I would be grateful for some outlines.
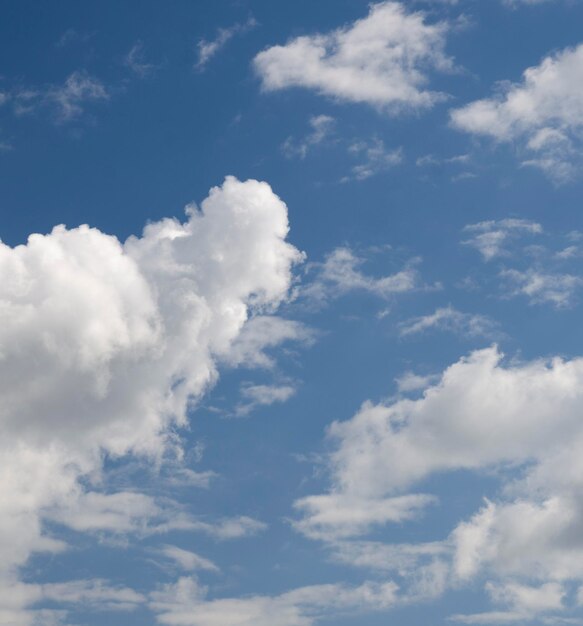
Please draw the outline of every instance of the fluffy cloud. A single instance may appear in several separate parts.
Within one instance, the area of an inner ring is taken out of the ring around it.
[[[297,37],[283,46],[279,45],[267,49],[255,56],[254,63],[265,90],[272,91],[293,87],[303,87],[340,100],[365,103],[394,112],[410,109],[425,109],[444,99],[445,95],[426,89],[428,70],[451,71],[453,64],[444,51],[448,26],[444,22],[428,24],[422,12],[409,13],[399,2],[382,2],[372,6],[368,16],[329,33]]]
[[[516,142],[524,156],[523,164],[541,168],[557,182],[562,182],[573,177],[581,167],[581,131],[583,127],[583,96],[579,87],[583,78],[583,45],[547,57],[537,66],[529,68],[525,71],[521,82],[501,86],[499,96],[479,100],[451,112],[452,124],[459,129],[474,134],[488,136],[500,142]]]
[[[3,487],[0,508],[0,582],[6,588],[33,551],[62,551],[64,545],[43,533],[43,517],[62,520],[82,531],[97,528],[132,530],[142,518],[151,519],[159,514],[153,499],[139,494],[87,494],[78,479],[98,475],[104,456],[119,457],[130,454],[160,460],[168,450],[180,446],[172,427],[185,425],[190,402],[200,396],[217,377],[216,360],[229,360],[229,351],[253,312],[270,312],[285,298],[291,283],[291,266],[303,257],[285,240],[288,230],[286,206],[265,183],[227,178],[222,186],[213,188],[199,209],[188,207],[186,223],[171,218],[147,225],[141,237],[130,237],[125,243],[85,225],[69,230],[59,225],[48,235],[31,234],[27,243],[13,248],[0,243],[0,483]],[[220,528],[199,522],[200,530],[219,536],[241,536],[261,524],[243,517],[235,524],[226,521]],[[259,339],[247,347],[262,348]]]
[[[430,384],[419,399],[398,398],[385,404],[366,403],[350,421],[332,423],[328,435],[335,444],[329,458],[330,492],[301,499],[296,504],[302,514],[295,527],[308,536],[327,541],[337,559],[358,566],[397,572],[411,585],[402,598],[421,596],[421,587],[429,595],[450,586],[458,586],[485,575],[491,580],[487,588],[495,603],[507,605],[505,610],[491,616],[456,616],[462,622],[489,623],[520,615],[523,621],[539,613],[563,609],[563,582],[583,580],[583,541],[579,530],[583,524],[581,453],[583,446],[583,359],[503,363],[501,353],[494,347],[478,351],[445,369],[439,381]],[[489,501],[468,520],[459,522],[449,536],[430,544],[388,545],[349,539],[369,532],[373,526],[413,518],[435,500],[430,495],[410,491],[428,477],[461,470],[480,471],[496,469],[502,485],[497,501]]]

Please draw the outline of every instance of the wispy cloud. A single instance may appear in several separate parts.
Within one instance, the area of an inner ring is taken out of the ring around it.
[[[419,259],[414,259],[398,272],[378,277],[366,274],[359,269],[365,262],[364,258],[357,256],[351,248],[343,246],[335,249],[326,256],[324,262],[308,264],[308,272],[312,273],[313,278],[300,291],[300,295],[314,303],[322,305],[352,291],[361,291],[370,293],[387,300],[394,295],[411,291],[421,287],[419,274],[415,266]]]
[[[459,311],[451,306],[439,308],[432,313],[428,315],[416,317],[399,324],[399,332],[401,336],[408,336],[425,332],[432,329],[451,332],[470,337],[490,337],[496,333],[497,325],[489,318],[480,314],[470,314]]]
[[[309,121],[312,131],[301,139],[295,141],[293,137],[288,137],[282,145],[281,149],[284,155],[289,158],[296,157],[305,158],[311,148],[321,143],[332,133],[335,123],[335,119],[327,115],[320,115],[316,116],[312,116]]]
[[[242,401],[237,406],[235,410],[235,415],[239,417],[248,416],[255,408],[263,406],[270,406],[277,403],[283,403],[290,399],[296,392],[296,387],[290,384],[274,385],[269,385],[261,384],[257,385],[246,383],[241,388]]]
[[[198,58],[194,66],[196,70],[203,71],[212,58],[236,35],[245,33],[256,27],[258,24],[254,17],[250,17],[246,22],[234,24],[231,27],[218,29],[216,37],[211,40],[202,39],[197,43],[198,54]]]
[[[104,83],[84,70],[79,70],[70,74],[62,84],[53,84],[41,87],[18,88],[4,94],[5,100],[11,103],[15,114],[20,116],[34,113],[43,108],[49,109],[53,113],[56,123],[63,124],[79,119],[84,112],[88,104],[104,102],[110,99],[110,92]]]
[[[132,47],[124,58],[124,65],[140,78],[144,78],[155,72],[159,67],[159,65],[146,61],[145,58],[144,46],[142,42],[138,40]]]
[[[499,275],[507,282],[507,295],[512,296],[525,295],[531,304],[549,303],[558,308],[566,308],[572,305],[577,292],[583,285],[583,278],[576,275],[564,273],[553,273],[531,268],[525,271],[510,269],[502,270]]]
[[[479,251],[485,261],[489,261],[496,257],[509,255],[509,250],[504,246],[511,241],[526,235],[537,235],[542,234],[543,230],[541,225],[535,222],[523,219],[508,218],[500,220],[491,220],[465,226],[463,230],[471,236],[462,242],[463,245],[471,246]]]
[[[351,168],[351,174],[342,178],[340,182],[347,182],[352,180],[363,181],[379,173],[395,167],[403,162],[403,151],[401,147],[393,149],[387,149],[381,139],[377,138],[373,138],[370,142],[361,141],[355,142],[349,147],[349,153],[362,160],[361,162]]]

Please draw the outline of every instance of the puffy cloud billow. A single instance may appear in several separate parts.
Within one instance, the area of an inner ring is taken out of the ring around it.
[[[303,87],[342,101],[365,103],[393,113],[409,110],[423,110],[446,98],[445,94],[427,89],[428,73],[432,70],[450,72],[454,62],[445,52],[446,35],[449,28],[446,22],[428,23],[423,12],[408,12],[403,4],[396,2],[381,2],[371,6],[369,15],[346,26],[327,33],[297,37],[284,45],[276,45],[261,52],[254,58],[254,65],[265,90],[274,91],[294,87]]]
[[[19,569],[35,551],[60,551],[66,546],[43,531],[44,518],[59,519],[59,509],[73,510],[83,529],[112,525],[111,494],[104,505],[87,509],[82,503],[93,501],[79,479],[100,471],[104,457],[119,457],[130,454],[158,460],[180,444],[173,430],[187,424],[189,405],[217,379],[217,361],[228,361],[231,347],[254,313],[270,314],[287,295],[293,266],[303,256],[285,240],[288,233],[287,208],[267,183],[227,177],[221,187],[214,187],[199,208],[187,207],[187,220],[166,219],[147,225],[141,237],[130,237],[125,243],[88,225],[70,229],[58,225],[48,235],[32,234],[26,244],[13,247],[0,243],[0,505],[0,586],[6,589],[16,581]],[[124,494],[122,500],[139,498],[145,517],[161,514],[152,501],[137,494]],[[8,620],[0,623],[17,623],[13,597]],[[258,339],[253,345],[260,353],[262,345]]]
[[[399,397],[382,404],[365,403],[352,419],[331,424],[328,432],[334,446],[328,460],[331,482],[329,493],[301,498],[295,503],[301,514],[295,528],[309,537],[327,542],[337,559],[361,567],[398,572],[405,580],[401,599],[431,597],[447,588],[489,579],[486,591],[497,590],[492,596],[494,603],[503,605],[504,611],[471,616],[457,615],[455,620],[479,623],[532,619],[539,613],[573,607],[572,589],[583,582],[583,481],[582,477],[583,423],[583,358],[506,362],[496,346],[474,352],[447,368],[436,383],[429,383],[420,398]],[[432,494],[419,493],[428,487],[425,479],[460,472],[495,472],[501,482],[496,497],[488,501],[468,519],[457,519],[449,536],[435,538],[435,543],[404,545],[363,541],[362,537],[383,524],[400,523],[417,517],[426,506],[439,506]],[[540,607],[535,601],[541,589],[553,590],[553,602]]]

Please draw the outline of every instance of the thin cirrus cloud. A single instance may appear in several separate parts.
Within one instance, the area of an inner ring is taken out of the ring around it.
[[[439,380],[429,385],[418,400],[403,398],[383,404],[366,403],[354,417],[344,422],[334,422],[327,430],[334,446],[327,463],[332,479],[329,493],[301,498],[296,504],[302,514],[294,527],[312,538],[324,540],[338,559],[360,567],[400,571],[404,597],[420,594],[419,577],[428,584],[423,587],[428,594],[485,580],[492,602],[501,608],[483,615],[454,616],[454,620],[471,623],[490,623],[518,616],[524,620],[574,607],[572,598],[567,602],[566,589],[583,584],[583,559],[578,530],[583,518],[579,497],[582,487],[581,475],[583,359],[575,358],[506,363],[496,347],[476,351],[447,368]],[[362,541],[359,537],[378,524],[414,519],[428,505],[439,506],[430,494],[410,492],[426,478],[452,472],[479,472],[496,469],[500,486],[496,500],[489,500],[468,519],[457,520],[448,537],[438,538],[431,544],[404,545]],[[401,515],[376,514],[391,502],[404,504]],[[384,551],[396,559],[382,563],[375,556]]]
[[[517,147],[522,164],[539,168],[558,183],[566,182],[580,174],[583,163],[582,156],[583,145],[580,138],[583,125],[583,95],[579,87],[583,79],[583,44],[573,48],[568,48],[544,58],[541,63],[525,70],[521,81],[502,85],[497,96],[478,100],[451,112],[451,122],[454,127],[473,135],[489,137],[499,143],[512,143]]]
[[[210,40],[202,39],[197,44],[198,57],[194,66],[197,71],[201,72],[205,70],[208,64],[227,44],[236,34],[243,34],[251,30],[256,27],[258,23],[252,16],[246,22],[234,24],[231,27],[218,29],[216,37]]]
[[[276,45],[261,52],[254,58],[254,65],[265,91],[274,91],[295,87],[305,88],[340,101],[365,103],[392,113],[426,109],[447,98],[445,94],[427,89],[428,73],[433,70],[450,73],[454,67],[453,61],[445,52],[446,36],[450,26],[444,22],[428,23],[423,12],[409,12],[402,3],[395,2],[382,2],[371,6],[368,16],[328,33],[300,36],[283,45]]]
[[[172,429],[187,424],[188,403],[199,396],[217,379],[217,362],[224,359],[253,311],[273,310],[286,296],[292,280],[291,269],[303,256],[285,240],[288,231],[287,208],[266,183],[227,178],[222,186],[213,188],[199,210],[189,206],[185,223],[171,218],[147,225],[142,237],[130,237],[124,244],[99,230],[85,226],[69,230],[59,225],[49,235],[32,234],[24,246],[0,245],[0,263],[2,311],[0,376],[3,401],[0,476],[4,495],[0,506],[1,548],[0,585],[5,590],[18,585],[18,571],[34,553],[63,551],[68,546],[43,530],[43,519],[51,519],[89,533],[104,528],[114,532],[132,532],[154,519],[153,533],[180,527],[202,532],[221,540],[259,532],[265,525],[246,517],[212,522],[194,520],[188,515],[169,517],[150,496],[135,493],[97,494],[90,492],[81,478],[100,473],[104,456],[160,459],[181,446]],[[27,616],[35,612],[24,601],[19,609]]]

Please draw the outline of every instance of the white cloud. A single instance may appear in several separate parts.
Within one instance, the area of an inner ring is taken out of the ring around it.
[[[293,87],[304,87],[339,100],[367,103],[391,112],[425,109],[444,99],[446,95],[426,89],[428,70],[451,71],[454,65],[444,50],[448,25],[443,22],[428,24],[422,12],[409,13],[399,2],[382,2],[372,5],[368,16],[329,33],[298,37],[283,45],[274,46],[263,51],[255,57],[254,64],[265,90],[272,91]]]
[[[539,167],[557,182],[563,182],[573,177],[581,168],[581,131],[583,127],[583,96],[579,87],[583,77],[583,45],[575,48],[569,48],[545,58],[539,65],[526,70],[520,83],[505,83],[501,85],[497,96],[476,101],[451,112],[451,119],[454,126],[461,130],[474,134],[488,136],[500,142],[515,142],[524,156],[523,164]]]
[[[261,521],[245,516],[237,516],[239,517],[225,518],[216,522],[190,521],[188,528],[195,531],[202,532],[210,536],[219,541],[238,539],[255,535],[264,531],[267,529],[267,525]]]
[[[190,206],[186,223],[172,218],[149,224],[141,237],[131,237],[122,245],[116,238],[84,225],[70,230],[58,225],[49,235],[32,234],[27,243],[13,248],[0,243],[0,482],[4,487],[0,511],[0,586],[9,590],[20,568],[34,551],[62,551],[64,544],[42,533],[44,516],[65,521],[82,531],[100,528],[132,530],[158,514],[153,499],[133,493],[107,494],[87,493],[78,479],[98,477],[104,456],[116,458],[132,454],[159,460],[178,444],[173,427],[186,425],[189,403],[200,396],[217,378],[216,360],[229,360],[229,350],[253,312],[272,311],[286,296],[291,283],[291,266],[303,257],[285,239],[288,231],[287,208],[266,183],[227,178],[222,186],[213,188],[198,210]],[[204,524],[185,517],[186,527],[210,533],[219,538],[243,536],[264,526],[249,517]],[[175,520],[159,520],[158,531],[175,526]],[[64,510],[72,515],[63,519]]]
[[[288,137],[281,147],[283,153],[286,157],[290,158],[294,157],[305,158],[311,148],[323,142],[333,131],[335,120],[333,117],[326,115],[311,116],[309,122],[313,131],[297,142],[292,137]]]
[[[479,251],[486,262],[498,256],[506,256],[510,254],[505,246],[515,240],[526,235],[537,235],[542,234],[543,230],[541,225],[530,220],[510,218],[499,220],[491,220],[465,226],[463,231],[470,234],[470,238],[463,241],[463,244],[473,247]]]
[[[569,607],[562,583],[583,581],[583,545],[580,532],[583,521],[582,445],[583,358],[504,363],[496,347],[474,352],[446,369],[438,382],[429,385],[419,399],[398,399],[382,404],[366,403],[350,421],[332,423],[328,433],[335,446],[328,459],[331,481],[330,492],[297,501],[303,515],[295,526],[309,536],[329,542],[335,558],[357,566],[396,572],[404,579],[403,599],[421,596],[421,588],[431,593],[486,577],[488,591],[494,603],[504,605],[506,610],[466,616],[458,615],[454,619],[471,623],[491,623],[530,618]],[[497,501],[489,501],[468,520],[459,522],[448,537],[415,548],[349,540],[351,535],[366,534],[373,525],[396,520],[373,515],[386,503],[404,498],[428,498],[409,490],[428,477],[461,470],[472,471],[495,470],[501,483]],[[422,569],[428,584],[420,588],[414,576]],[[339,509],[338,501],[349,505]],[[317,505],[304,506],[303,501]]]
[[[491,336],[496,333],[496,325],[492,320],[485,316],[480,314],[471,314],[461,312],[450,306],[436,309],[434,313],[424,316],[420,316],[406,321],[399,324],[399,332],[401,336],[407,336],[424,332],[431,329],[443,330],[470,337]]]
[[[217,36],[212,40],[201,39],[197,44],[198,52],[198,59],[194,67],[199,71],[203,71],[212,58],[237,34],[243,34],[257,26],[257,21],[251,17],[246,22],[234,24],[232,27],[218,29]]]
[[[403,152],[402,148],[387,150],[382,140],[376,138],[369,142],[357,142],[352,144],[349,148],[350,153],[360,158],[365,157],[362,162],[352,167],[351,174],[342,178],[340,182],[347,182],[351,180],[363,181],[381,172],[385,171],[402,163],[403,159]]]
[[[327,255],[323,263],[313,263],[309,266],[314,276],[299,293],[317,304],[324,304],[330,300],[341,296],[352,291],[364,291],[386,299],[396,294],[411,291],[419,287],[418,271],[414,268],[415,260],[399,272],[377,278],[363,273],[359,268],[366,261],[359,257],[348,247],[343,246],[335,249]]]
[[[301,498],[295,502],[295,508],[303,514],[303,518],[293,524],[303,534],[311,538],[329,541],[364,534],[373,527],[393,523],[399,523],[417,518],[422,510],[436,500],[432,496],[416,494],[387,498],[372,498],[362,497],[355,493],[338,492]]]
[[[272,315],[257,315],[248,321],[233,342],[227,354],[220,355],[222,362],[233,367],[262,368],[274,368],[275,360],[266,350],[291,342],[307,346],[312,345],[315,339],[315,332],[300,322],[286,319]]]
[[[63,624],[70,609],[80,608],[96,611],[133,611],[146,602],[146,598],[134,590],[126,587],[115,586],[102,579],[92,579],[90,580],[74,580],[65,582],[41,584],[14,583],[9,587],[0,587],[0,624],[7,626],[31,626],[44,625],[55,626]],[[60,610],[43,608],[47,603],[64,607]],[[34,610],[27,612],[22,611],[22,606],[36,606]]]
[[[550,273],[531,268],[525,271],[521,271],[513,269],[503,270],[500,274],[502,278],[509,282],[509,295],[515,296],[520,295],[526,296],[532,304],[549,303],[558,308],[564,308],[572,305],[576,293],[583,285],[583,281],[581,277],[570,274],[562,274]]]
[[[159,549],[159,554],[173,561],[180,566],[180,568],[186,571],[205,570],[207,571],[218,572],[219,568],[211,561],[191,551],[187,550],[171,545],[166,545]]]
[[[396,585],[392,583],[376,583],[368,582],[358,587],[348,587],[340,584],[318,585],[296,589],[276,596],[252,596],[240,599],[230,598],[207,600],[207,589],[200,586],[196,579],[184,577],[173,584],[165,585],[150,595],[150,607],[158,614],[157,619],[160,624],[191,626],[311,626],[331,614],[340,615],[344,612],[385,610],[396,602]]]
[[[236,407],[235,412],[236,416],[246,416],[259,406],[270,406],[276,403],[283,403],[290,399],[296,392],[296,387],[290,384],[278,385],[269,385],[261,384],[255,385],[247,383],[241,387],[241,395],[243,399]]]
[[[396,381],[399,392],[404,392],[404,393],[421,390],[426,388],[436,379],[436,375],[429,375],[423,376],[410,371],[409,371],[396,378]]]

